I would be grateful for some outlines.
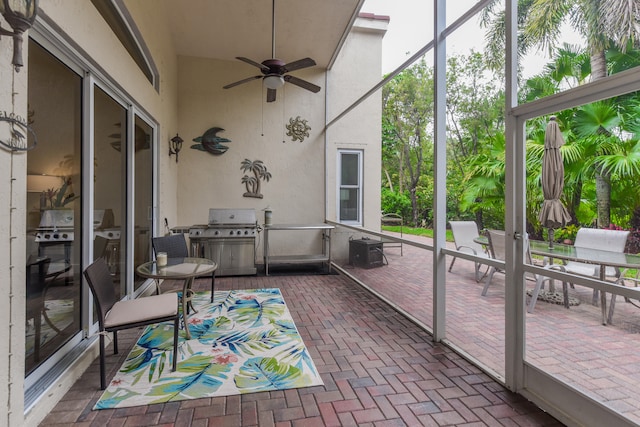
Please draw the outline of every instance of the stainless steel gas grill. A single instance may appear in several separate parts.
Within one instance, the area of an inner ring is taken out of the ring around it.
[[[74,227],[74,211],[69,209],[54,209],[43,211],[39,226],[36,231],[35,240],[39,244],[72,242],[75,238]],[[120,240],[120,228],[114,228],[114,217],[112,209],[94,210],[94,235],[103,237],[112,240]]]
[[[74,211],[70,209],[51,209],[42,212],[40,223],[36,230],[34,242],[38,244],[38,257],[48,256],[54,260],[50,266],[50,270],[67,270],[71,267],[72,250],[76,237],[74,219]],[[104,254],[112,272],[116,271],[119,262],[120,230],[114,226],[114,215],[112,209],[94,210],[94,220],[93,225],[94,237],[100,236],[108,241],[104,249]]]
[[[257,232],[257,223],[255,209],[209,209],[208,225],[194,225],[189,228],[191,256],[208,258],[217,263],[218,267],[216,271],[216,276],[251,275],[256,274],[255,255],[255,243]]]

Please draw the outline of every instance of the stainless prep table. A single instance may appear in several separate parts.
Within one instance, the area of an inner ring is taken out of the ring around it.
[[[264,257],[265,275],[269,275],[269,264],[291,264],[296,263],[300,264],[315,263],[327,263],[329,274],[331,270],[331,230],[336,227],[326,224],[273,224],[264,226]],[[294,231],[297,230],[301,231],[318,230],[322,230],[322,253],[318,254],[304,255],[298,254],[270,256],[269,251],[269,233],[273,231]]]

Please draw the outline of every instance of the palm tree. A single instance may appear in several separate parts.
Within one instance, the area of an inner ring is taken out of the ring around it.
[[[464,190],[459,201],[461,211],[482,212],[484,218],[491,219],[504,218],[505,170],[505,141],[504,134],[499,133],[487,138],[487,146],[489,150],[483,150],[478,154],[470,157],[470,170],[464,182]],[[490,228],[502,228],[503,224],[482,224]]]
[[[640,15],[640,1],[636,0],[623,1],[617,0],[518,0],[518,46],[520,55],[524,55],[532,48],[539,47],[545,50],[553,49],[559,39],[562,24],[567,21],[571,23],[573,28],[581,33],[586,41],[590,59],[591,81],[607,77],[607,64],[605,53],[610,47],[616,47],[624,52],[629,46],[637,45],[640,38],[640,26],[638,22]],[[504,58],[505,20],[504,12],[497,9],[501,3],[496,0],[489,4],[483,12],[482,23],[490,29],[487,35],[487,50],[494,66],[501,66],[500,58]],[[607,169],[598,169],[595,174],[598,204],[598,223],[602,226],[609,226],[609,213],[610,177],[607,173]]]

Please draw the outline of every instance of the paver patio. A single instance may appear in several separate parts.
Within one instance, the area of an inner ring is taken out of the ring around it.
[[[361,425],[366,426],[460,425],[465,426],[498,425],[563,425],[519,396],[513,394],[444,345],[433,343],[430,335],[387,304],[343,275],[285,275],[217,278],[217,290],[280,287],[298,328],[325,382],[323,387],[195,400],[133,408],[91,411],[100,394],[97,360],[47,417],[40,426],[86,425],[265,426]],[[637,348],[640,310],[619,298],[613,325],[600,325],[600,308],[591,305],[591,291],[577,286],[570,294],[582,300],[580,305],[566,309],[559,305],[538,302],[534,313],[527,315],[527,357],[529,362],[563,379],[635,420],[640,420],[640,411],[634,386],[639,383]],[[486,297],[479,296],[483,285],[475,282],[472,262],[458,259],[452,272],[447,274],[447,338],[497,373],[504,373],[504,276],[497,273]],[[344,269],[428,327],[431,323],[431,252],[405,244],[402,257],[399,248],[385,250],[388,265],[365,270],[344,264]],[[112,376],[139,335],[139,331],[121,335],[121,355],[108,357],[108,373]],[[210,284],[207,279],[198,279],[195,288],[206,292]]]
[[[450,425],[473,426],[556,426],[563,425],[518,395],[510,392],[447,347],[432,342],[430,335],[385,303],[344,276],[335,275],[296,275],[217,278],[216,290],[276,287],[280,288],[298,328],[325,382],[324,386],[277,392],[260,393],[111,410],[92,411],[92,407],[100,395],[97,360],[42,422],[40,426],[259,426],[383,426]],[[108,377],[112,377],[141,331],[118,335],[122,353],[107,358]],[[196,281],[196,288],[205,291],[210,287],[207,278]],[[385,268],[375,270],[382,274]]]

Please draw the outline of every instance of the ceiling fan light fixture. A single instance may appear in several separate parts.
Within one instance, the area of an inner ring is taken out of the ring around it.
[[[264,84],[267,88],[272,89],[277,89],[281,88],[284,84],[285,82],[283,76],[277,75],[268,75],[262,80],[264,80]]]

